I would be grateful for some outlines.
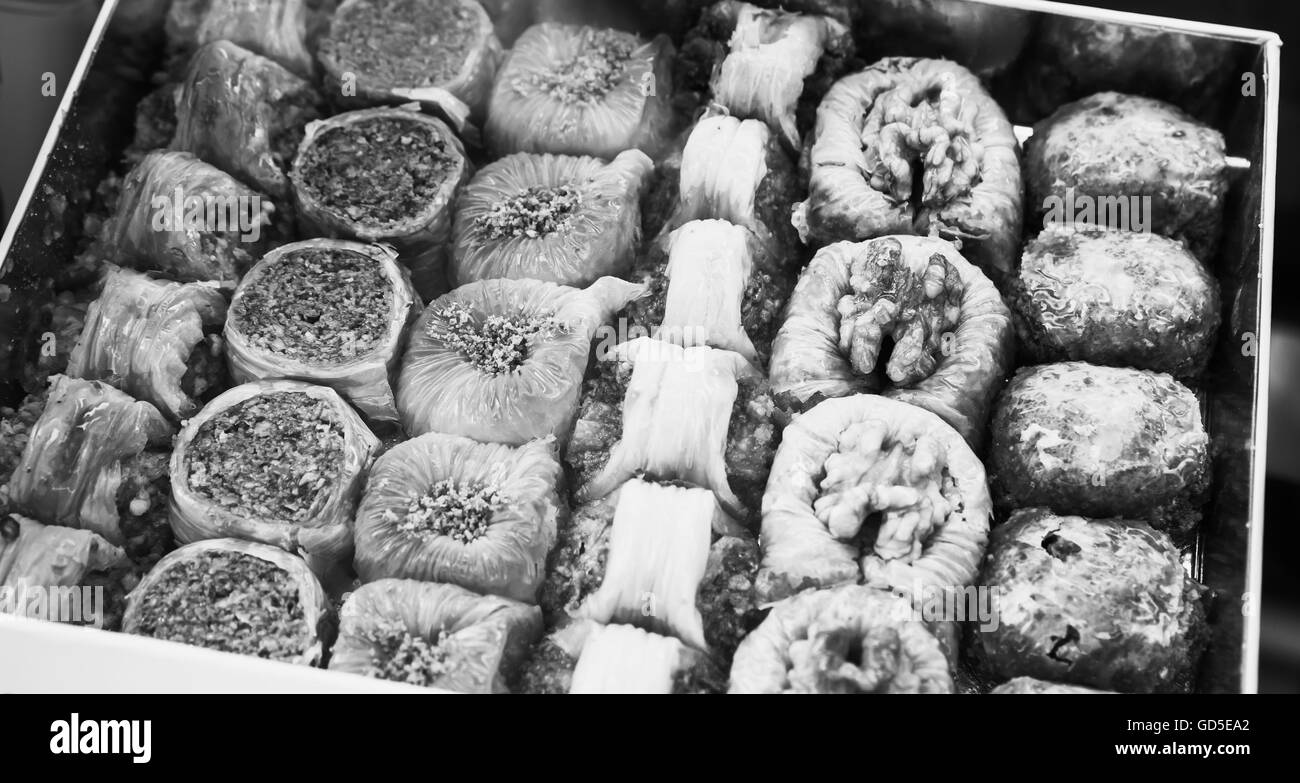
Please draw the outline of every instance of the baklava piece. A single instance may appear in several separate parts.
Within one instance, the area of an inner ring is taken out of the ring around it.
[[[991,407],[1014,362],[1014,333],[1008,309],[991,281],[946,241],[931,237],[891,236],[860,243],[840,242],[821,249],[804,271],[791,299],[772,349],[771,376],[773,390],[783,404],[801,411],[823,399],[875,391],[929,410],[958,430],[976,449],[982,442]]]
[[[983,465],[959,434],[935,415],[918,407],[872,395],[860,395],[825,401],[797,418],[784,431],[763,499],[762,533],[763,565],[757,580],[761,598],[775,601],[808,588],[860,582],[923,600],[929,591],[957,588],[973,583],[988,539],[991,505]]]
[[[993,494],[1000,508],[1050,507],[1057,512],[1103,518],[1117,516],[1142,519],[1173,534],[1187,534],[1198,524],[1210,474],[1209,438],[1202,421],[1199,399],[1192,391],[1168,375],[1142,370],[1097,366],[1078,361],[1022,368],[999,397],[993,422],[988,463]]]
[[[513,677],[533,642],[542,634],[542,621],[538,608],[500,597],[479,595],[454,585],[427,583],[401,579],[384,579],[364,585],[352,592],[341,607],[338,639],[332,649],[328,668],[395,682],[471,694],[505,693],[507,679]]]
[[[628,149],[639,149],[654,157],[666,141],[671,122],[673,44],[663,35],[647,43],[633,34],[616,30],[545,22],[529,28],[517,40],[495,81],[485,130],[488,146],[497,156],[520,152],[585,155],[609,159]]]
[[[545,564],[567,510],[557,488],[562,476],[553,440],[536,440],[518,447],[478,443],[463,437],[431,433],[401,443],[376,460],[355,520],[355,567],[362,580],[369,582],[387,577],[456,584],[474,591],[532,603],[544,576]]]
[[[996,679],[1025,676],[1121,692],[1188,691],[1205,638],[1204,588],[1185,574],[1178,550],[1168,536],[1138,521],[1055,515],[1043,509],[1018,510],[994,531],[988,557],[981,572],[981,583],[996,591],[995,617],[972,634],[975,659]]]
[[[329,602],[323,588],[303,560],[278,548],[240,540],[218,539],[188,544],[163,557],[129,596],[123,627],[125,633],[284,662],[315,666],[321,664],[331,631]]]
[[[324,573],[329,565],[349,560],[352,550],[351,524],[364,479],[379,443],[357,414],[330,388],[283,380],[254,382],[232,388],[209,403],[183,426],[171,458],[172,499],[170,512],[172,528],[182,544],[212,538],[238,538],[273,545],[292,553],[302,553],[318,572]]]
[[[141,273],[109,266],[105,271],[100,295],[88,309],[85,326],[72,352],[67,369],[68,376],[108,383],[136,398],[148,402],[176,422],[187,418],[226,385],[225,357],[220,332],[228,310],[225,296],[215,285],[198,283],[182,284],[156,279]]]
[[[236,383],[279,378],[303,380],[335,389],[373,421],[398,421],[393,388],[408,328],[418,313],[418,296],[390,248],[320,238],[281,246],[261,260],[242,281],[232,301],[224,333],[232,376]]]
[[[459,287],[430,304],[414,328],[403,364],[398,389],[398,406],[405,429],[411,436],[433,431],[463,435],[479,441],[518,444],[549,435],[566,442],[578,405],[578,394],[587,366],[593,338],[628,302],[643,293],[640,286],[606,276],[584,290],[535,280],[496,279],[479,281]]]
[[[842,240],[861,240],[896,234],[930,235],[955,242],[967,258],[997,282],[1014,268],[1021,237],[1022,188],[1017,139],[1005,114],[972,73],[950,61],[898,57],[883,60],[834,84],[820,105],[808,159],[810,174],[808,199],[797,207],[793,218],[804,241],[818,246]]]
[[[601,277],[627,275],[641,239],[640,198],[654,164],[639,150],[627,150],[608,162],[596,158],[561,155],[517,153],[488,164],[475,175],[457,200],[451,278],[454,286],[491,278],[529,278],[582,288]]]

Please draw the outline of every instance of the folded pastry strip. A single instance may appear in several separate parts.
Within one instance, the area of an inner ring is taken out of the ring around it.
[[[1010,272],[1015,264],[1021,233],[1022,188],[1017,143],[1010,122],[973,74],[951,61],[889,57],[834,84],[820,107],[809,158],[810,174],[808,199],[796,207],[794,221],[803,240],[815,245],[909,233],[936,236],[959,243],[964,255],[997,281]],[[923,167],[923,176],[916,182],[914,168]]]
[[[869,394],[828,400],[798,417],[785,429],[762,502],[763,567],[756,586],[763,600],[776,600],[804,589],[858,581],[922,599],[929,590],[967,586],[974,579],[987,542],[991,504],[983,466],[959,435],[935,415],[917,407]]]
[[[472,590],[532,603],[544,576],[545,562],[568,511],[556,488],[562,476],[553,440],[535,440],[516,447],[475,442],[465,437],[429,433],[399,444],[379,458],[372,469],[355,521],[355,566],[361,579],[368,582],[388,577],[457,584]]]
[[[644,291],[640,286],[606,276],[583,290],[535,280],[488,279],[461,286],[428,305],[413,330],[398,383],[398,408],[406,431],[412,436],[432,431],[463,435],[479,441],[518,444],[552,434],[563,443],[568,437],[578,407],[578,396],[596,332],[619,310]]]
[[[839,76],[854,47],[847,26],[831,17],[763,8],[734,0],[724,0],[705,8],[697,25],[687,36],[680,56],[687,61],[677,65],[683,82],[701,91],[708,90],[712,100],[737,117],[762,120],[793,150],[800,150],[801,129],[810,124],[812,111],[832,80]]]
[[[334,388],[373,421],[398,421],[394,388],[409,326],[418,315],[418,297],[405,270],[397,264],[395,253],[389,247],[336,240],[316,239],[284,245],[267,254],[245,277],[234,294],[224,332],[231,372],[236,383],[282,378],[300,380]]]
[[[538,608],[495,596],[483,596],[456,586],[399,579],[384,579],[363,585],[351,593],[341,608],[338,638],[332,649],[328,668],[387,680],[466,693],[501,693],[543,628]]]
[[[288,379],[241,384],[220,395],[184,424],[171,458],[171,526],[181,543],[217,538],[238,538],[273,545],[287,551],[303,554],[319,573],[352,556],[351,522],[366,472],[380,443],[360,418],[332,389]]]
[[[114,214],[105,223],[100,236],[99,252],[115,263],[159,272],[181,281],[236,281],[272,244],[281,227],[274,219],[276,208],[272,201],[220,169],[187,153],[161,150],[147,153],[125,177]]]
[[[285,662],[318,666],[330,641],[330,604],[322,586],[303,560],[276,547],[234,539],[214,539],[184,545],[162,558],[128,597],[123,632]]]
[[[640,198],[654,164],[640,150],[627,150],[608,162],[592,157],[519,153],[492,162],[479,171],[457,198],[451,276],[453,286],[489,278],[530,278],[583,288],[604,275],[625,276],[630,269],[641,238]]]
[[[950,623],[926,623],[916,617],[913,605],[904,598],[871,587],[850,585],[803,592],[775,605],[764,621],[741,642],[731,667],[729,693],[953,693],[956,632]]]
[[[691,220],[675,230],[661,235],[643,254],[632,276],[647,288],[648,294],[632,303],[627,312],[632,323],[644,327],[651,337],[684,346],[703,345],[735,351],[757,365],[765,364],[789,293],[793,286],[793,276],[781,266],[752,231],[725,220]]]
[[[332,236],[390,245],[397,251],[425,302],[437,297],[448,289],[447,267],[457,189],[469,179],[471,167],[460,140],[445,123],[408,107],[355,110],[308,124],[294,159],[290,178],[302,232],[315,236]]]
[[[526,693],[565,694],[684,694],[723,693],[726,687],[726,673],[708,656],[687,646],[674,637],[666,637],[629,625],[601,625],[589,619],[565,627],[545,638],[535,648],[514,689]]]
[[[176,129],[169,148],[190,153],[276,199],[289,195],[288,172],[306,124],[319,115],[319,97],[311,84],[276,63],[227,41],[216,41],[200,47],[192,57],[176,98]]]
[[[318,57],[325,74],[327,87],[345,106],[356,107],[417,101],[444,116],[460,131],[472,117],[476,122],[482,116],[503,52],[485,8],[472,0],[347,0],[339,5],[319,46]]]
[[[495,155],[523,152],[587,155],[611,159],[624,150],[638,149],[653,156],[664,146],[671,121],[673,45],[665,35],[647,42],[628,32],[576,25],[541,23],[528,28],[515,43],[493,87],[486,129],[486,142]]]
[[[570,520],[561,527],[559,541],[548,562],[548,575],[538,599],[552,624],[565,625],[572,617],[635,625],[660,634],[674,636],[725,661],[759,613],[751,590],[759,559],[757,542],[726,516],[709,490],[680,484],[631,479],[610,496],[576,508]]]
[[[744,227],[755,233],[780,267],[797,269],[800,265],[798,238],[790,218],[791,205],[798,200],[801,188],[792,162],[772,131],[759,120],[743,120],[726,114],[724,110],[714,107],[707,111],[689,132],[678,161],[670,158],[661,165],[677,172],[677,198],[665,225],[672,229],[694,220],[721,219]],[[672,176],[666,176],[665,182],[670,188]]]
[[[727,512],[737,519],[746,519],[762,484],[778,432],[772,420],[775,409],[761,374],[738,354],[704,346],[686,348],[645,337],[615,346],[602,361],[596,377],[590,384],[568,453],[580,504],[603,497],[634,476],[643,475],[656,480],[676,480],[711,489]]]
[[[165,479],[163,451],[176,430],[152,404],[134,399],[103,382],[82,380],[60,375],[51,378],[48,397],[40,417],[30,431],[22,456],[8,483],[8,495],[14,509],[41,521],[95,532],[117,546],[126,540],[121,524],[138,492],[146,493],[146,508],[149,496],[147,487]]]
[[[195,413],[200,402],[207,399],[224,383],[225,369],[218,333],[228,312],[225,296],[214,284],[182,284],[160,280],[135,272],[110,266],[105,271],[101,293],[87,311],[85,325],[70,356],[66,372],[69,377],[103,381],[135,397],[148,402],[173,420],[182,420]]]

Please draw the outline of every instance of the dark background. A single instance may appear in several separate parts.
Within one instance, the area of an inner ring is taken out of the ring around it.
[[[1300,191],[1288,175],[1296,169],[1296,149],[1288,143],[1300,125],[1300,79],[1296,76],[1300,61],[1284,49],[1282,59],[1280,157],[1278,181],[1273,295],[1273,348],[1271,372],[1267,494],[1260,663],[1260,691],[1300,693],[1300,569],[1290,562],[1291,553],[1300,551],[1300,531],[1289,515],[1300,508],[1300,407],[1292,402],[1300,391],[1300,297],[1294,296],[1297,272],[1290,264],[1295,242],[1286,227],[1300,224]],[[17,103],[3,89],[22,74],[54,72],[59,86],[66,84],[93,16],[96,0],[0,0],[0,227],[18,196],[23,171],[30,167],[59,101],[55,98]],[[1087,5],[1274,31],[1285,41],[1300,41],[1300,26],[1292,3],[1278,0],[1098,0]],[[65,23],[44,26],[49,40],[23,40],[13,14],[56,14],[63,8]],[[38,61],[16,55],[16,51],[39,52]]]

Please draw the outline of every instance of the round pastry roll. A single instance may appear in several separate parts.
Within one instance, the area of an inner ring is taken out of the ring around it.
[[[993,284],[946,241],[928,237],[892,236],[859,243],[840,242],[821,249],[803,273],[793,293],[772,348],[771,377],[773,391],[785,406],[803,410],[823,399],[866,391],[882,393],[932,411],[954,427],[976,448],[982,441],[989,410],[1013,363],[1013,330],[1009,312]]]
[[[503,51],[485,9],[475,0],[345,0],[332,15],[328,31],[320,41],[317,56],[325,72],[328,91],[343,105],[364,106],[416,100],[434,107],[457,125],[483,113]]]
[[[729,693],[954,693],[955,633],[950,623],[927,623],[917,618],[913,605],[904,598],[867,586],[848,585],[829,589],[806,591],[775,605],[767,617],[738,647],[731,667]]]
[[[389,247],[318,238],[282,246],[268,254],[244,277],[233,298],[224,331],[231,373],[237,383],[276,378],[296,379],[332,387],[374,421],[398,421],[393,385],[409,325],[418,315],[418,297],[405,270],[396,263],[396,255]]]
[[[352,549],[351,523],[364,478],[380,443],[360,418],[332,389],[295,381],[279,380],[248,383],[226,391],[186,422],[177,439],[170,463],[172,493],[169,520],[178,540],[185,543],[206,539],[233,537],[273,545],[290,552],[303,554],[318,572],[350,558]]]
[[[937,236],[960,244],[963,254],[997,281],[1012,270],[1021,236],[1022,190],[1017,142],[1010,122],[972,73],[950,61],[909,58],[887,58],[834,84],[820,106],[809,156],[810,175],[808,199],[795,207],[794,221],[804,242],[815,245],[909,233]]]
[[[402,366],[396,397],[403,425],[410,436],[433,431],[463,435],[479,441],[518,444],[552,434],[563,443],[568,437],[578,406],[578,396],[596,332],[643,290],[641,286],[606,276],[584,290],[531,279],[496,279],[479,281],[459,287],[430,304],[414,327]]]
[[[354,524],[355,566],[361,579],[368,582],[389,577],[455,584],[480,592],[533,603],[543,575],[547,554],[555,543],[559,521],[568,513],[556,489],[562,472],[550,440],[533,441],[516,448],[501,444],[482,444],[463,437],[429,433],[399,444],[375,461]]]
[[[649,694],[674,695],[723,693],[726,689],[726,672],[709,656],[670,636],[664,636],[630,625],[602,625],[591,620],[580,620],[556,631],[536,645],[513,690],[524,693],[547,694]]]
[[[330,606],[324,589],[303,560],[276,547],[234,539],[215,539],[192,543],[178,548],[161,559],[128,596],[123,623],[123,632],[223,651],[300,664],[318,665],[330,640]]]
[[[1185,532],[1195,527],[1201,518],[1200,505],[1209,483],[1209,438],[1203,425],[1198,399],[1192,391],[1165,374],[1127,368],[1100,367],[1077,361],[1020,369],[999,399],[993,423],[989,461],[993,494],[1001,508],[1049,507],[1061,513],[1077,513],[1095,517],[1123,516],[1147,520],[1156,527]]]
[[[709,490],[677,483],[631,479],[611,495],[575,508],[571,518],[563,521],[558,542],[549,559],[539,602],[551,623],[561,625],[572,617],[636,625],[660,634],[675,636],[694,648],[707,651],[726,661],[761,613],[751,591],[760,558],[756,540],[727,517]]]
[[[1105,691],[1081,686],[1052,682],[1023,676],[1014,678],[990,690],[991,694],[1097,694],[1114,693],[1111,691]]]
[[[1217,282],[1181,243],[1155,234],[1123,231],[1094,226],[1049,226],[1026,246],[1018,272],[1009,286],[1009,298],[1021,350],[1033,363],[1072,360],[1166,372],[1180,378],[1193,378],[1203,371],[1209,359],[1220,318],[1220,300]]]
[[[531,27],[517,39],[493,87],[485,133],[488,146],[496,155],[523,152],[587,155],[611,159],[622,151],[636,148],[653,156],[665,142],[671,120],[673,43],[664,35],[647,43],[633,34],[616,30],[545,22]]]
[[[1150,231],[1182,241],[1201,262],[1210,262],[1218,246],[1227,181],[1224,137],[1220,132],[1197,121],[1169,103],[1107,91],[1070,103],[1035,125],[1033,135],[1026,145],[1026,180],[1031,214],[1044,215],[1047,222],[1062,222],[1061,217],[1131,230]]]
[[[407,684],[465,693],[485,694],[506,692],[506,678],[511,677],[543,630],[538,608],[495,596],[482,596],[457,586],[400,579],[385,579],[363,585],[349,594],[340,611],[339,634],[331,652],[328,668]]]
[[[1205,614],[1200,600],[1205,589],[1185,574],[1178,549],[1167,536],[1142,522],[1055,515],[1044,509],[1021,509],[994,531],[988,558],[981,571],[981,582],[996,592],[994,621],[980,626],[973,638],[975,657],[995,679],[1026,676],[1090,687],[1127,692],[1188,691],[1204,640]]]
[[[625,276],[630,269],[641,235],[640,197],[654,164],[639,150],[627,150],[608,162],[589,157],[519,153],[495,161],[478,172],[459,196],[456,209],[451,277],[454,286],[489,278],[532,278],[581,288],[606,275]]]
[[[307,235],[336,237],[389,244],[398,251],[402,263],[410,269],[414,285],[427,302],[448,289],[447,264],[456,190],[470,178],[470,167],[460,140],[445,123],[407,108],[375,108],[345,113],[309,124],[297,152],[290,177],[300,224]]]
[[[806,589],[861,581],[922,600],[927,592],[965,586],[974,580],[987,541],[991,506],[983,465],[957,433],[934,414],[914,406],[872,395],[860,395],[826,401],[795,419],[783,433],[763,499],[762,533],[763,561],[756,585],[761,599],[773,601]]]

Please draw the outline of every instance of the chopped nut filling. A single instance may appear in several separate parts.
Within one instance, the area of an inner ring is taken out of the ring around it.
[[[482,537],[491,525],[494,512],[505,500],[495,487],[479,484],[459,485],[449,479],[437,482],[426,494],[411,497],[405,515],[397,522],[397,528],[402,531],[428,537],[447,536],[462,544],[470,544]]]
[[[854,260],[850,272],[850,286],[853,292],[841,298],[838,307],[840,315],[840,347],[849,357],[851,365],[856,372],[866,375],[875,369],[887,337],[893,340],[893,346],[886,368],[886,374],[895,384],[908,385],[927,378],[935,371],[947,340],[950,345],[960,314],[964,288],[958,270],[941,253],[932,254],[924,271],[912,270],[904,259],[900,245],[895,240],[878,240]]]
[[[409,633],[404,625],[396,621],[388,621],[380,624],[370,635],[370,640],[375,646],[371,664],[363,671],[366,675],[382,679],[425,687],[434,686],[439,679],[450,671],[452,651],[449,637],[439,638],[432,643],[421,637]]]
[[[459,74],[471,49],[475,45],[478,22],[476,14],[459,0],[367,0],[352,5],[336,16],[322,48],[335,55],[341,70],[363,74],[374,80],[395,86],[433,86],[449,81]]]
[[[419,215],[435,199],[457,160],[432,126],[421,122],[390,117],[377,117],[327,129],[313,140],[296,166],[304,192],[332,212],[371,226],[383,226]]]
[[[886,560],[897,559],[912,562],[921,557],[925,541],[944,524],[949,514],[961,509],[961,496],[944,463],[945,457],[938,440],[923,434],[910,443],[899,442],[888,435],[888,424],[880,419],[853,424],[841,436],[838,450],[827,458],[820,496],[814,503],[814,512],[834,536],[843,540],[855,539],[872,515],[880,515],[880,526],[873,545],[875,554]]]
[[[302,654],[307,646],[311,629],[307,628],[298,586],[289,574],[276,565],[253,555],[216,550],[205,552],[168,568],[141,598],[139,633],[147,636],[225,651],[279,660],[291,660]]]
[[[203,423],[187,449],[188,485],[194,493],[230,511],[259,518],[291,522],[307,521],[318,498],[332,489],[343,465],[344,434],[341,426],[328,404],[300,391],[259,395],[224,411]]]
[[[427,688],[437,683],[453,667],[450,659],[454,653],[454,638],[440,634],[432,642],[407,631],[405,626],[394,619],[381,623],[369,633],[369,640],[374,646],[374,653],[364,673],[375,678]]]
[[[792,666],[789,676],[791,685],[796,690],[819,693],[863,693],[916,692],[921,684],[898,631],[889,627],[870,627],[863,629],[836,627],[821,628],[815,625],[809,629],[809,638],[792,642],[789,649]]]
[[[936,85],[908,81],[877,96],[865,119],[862,137],[871,187],[886,194],[899,203],[914,199],[914,167],[923,168],[923,187],[919,195],[920,203],[929,207],[941,206],[968,194],[979,180],[982,153],[970,118],[963,116],[963,96],[950,83],[950,76],[941,76]]]
[[[442,307],[436,314],[447,323],[430,322],[427,334],[465,355],[474,366],[486,373],[494,375],[516,371],[529,358],[535,340],[553,337],[568,330],[564,325],[550,317],[536,317],[491,315],[484,318],[477,317],[465,304],[454,302]]]
[[[232,313],[252,347],[273,352],[290,359],[311,363],[341,362],[373,350],[388,335],[394,291],[378,260],[357,253],[328,249],[306,249],[283,256],[262,271],[254,283],[246,287]]]
[[[582,192],[575,186],[568,184],[555,187],[532,187],[495,205],[489,212],[477,218],[476,225],[487,238],[494,239],[521,236],[535,238],[556,232],[564,228],[582,203]]]
[[[515,86],[520,92],[541,91],[566,104],[590,104],[603,99],[623,78],[627,64],[639,43],[635,36],[614,30],[592,30],[585,32],[580,54],[558,64],[548,71],[533,72],[516,80]]]

